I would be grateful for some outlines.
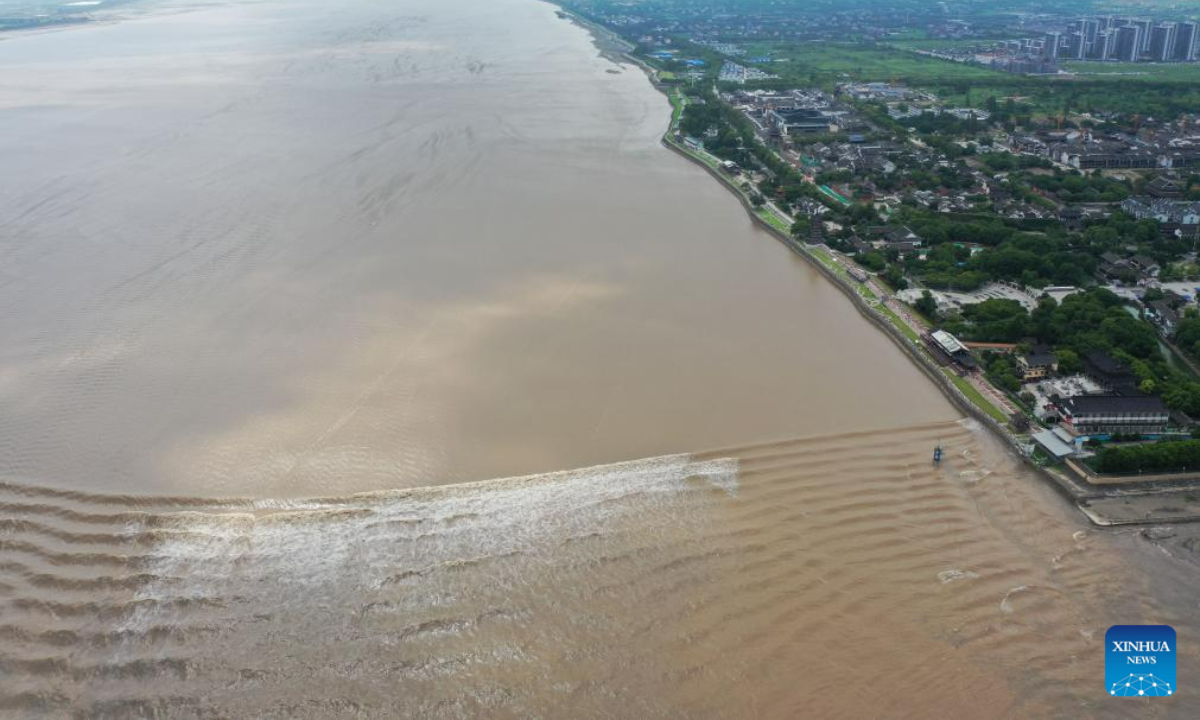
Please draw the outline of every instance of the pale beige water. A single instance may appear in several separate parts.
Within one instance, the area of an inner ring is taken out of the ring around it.
[[[600,59],[585,34],[533,0],[354,0],[338,5],[305,1],[196,5],[108,26],[0,40],[0,578],[0,717],[511,718],[1099,718],[1200,716],[1193,689],[1165,701],[1116,702],[1103,694],[1102,635],[1110,623],[1169,622],[1180,631],[1180,679],[1197,678],[1194,545],[1151,546],[1134,533],[1095,533],[998,445],[969,424],[824,280],[751,225],[734,199],[701,171],[657,146],[669,109],[640,73]],[[949,460],[935,469],[928,456],[940,441]]]
[[[102,27],[0,41],[0,263],[0,472],[58,486],[274,497],[445,483],[551,470],[747,441],[950,418],[955,413],[835,290],[748,221],[731,195],[658,144],[670,110],[639,71],[600,59],[584,31],[556,17],[551,6],[527,0],[356,2],[232,3]]]

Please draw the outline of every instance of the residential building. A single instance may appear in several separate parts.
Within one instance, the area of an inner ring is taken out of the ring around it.
[[[1151,31],[1149,51],[1152,60],[1158,62],[1166,62],[1173,59],[1176,39],[1176,24],[1172,22],[1166,22],[1153,27]]]
[[[1166,177],[1160,175],[1151,180],[1146,186],[1145,190],[1147,194],[1154,198],[1169,199],[1179,199],[1183,197],[1183,187],[1177,182]]]
[[[1043,44],[1043,56],[1050,60],[1058,59],[1060,48],[1062,44],[1062,33],[1058,32],[1050,32],[1045,34]]]
[[[1188,62],[1194,59],[1196,55],[1197,33],[1198,27],[1196,22],[1184,22],[1177,25],[1173,59],[1177,61]]]
[[[1148,18],[1127,19],[1127,25],[1131,26],[1137,29],[1137,35],[1138,39],[1137,50],[1138,55],[1149,51],[1151,30],[1153,26],[1153,21]]]
[[[1065,54],[1069,59],[1078,60],[1082,60],[1086,58],[1087,42],[1082,32],[1076,32],[1070,34],[1067,39]]]
[[[1194,237],[1200,234],[1200,202],[1196,202],[1145,197],[1135,197],[1124,200],[1121,205],[1121,210],[1137,219],[1152,219],[1164,225],[1164,230],[1181,237]]]
[[[1148,313],[1153,322],[1158,326],[1163,333],[1169,336],[1173,333],[1178,324],[1180,317],[1177,311],[1170,304],[1166,299],[1149,302]]]
[[[1029,352],[1018,355],[1017,362],[1019,368],[1023,374],[1023,380],[1027,381],[1040,379],[1057,370],[1057,359],[1048,347],[1038,345]]]
[[[1077,232],[1083,229],[1085,217],[1083,209],[1077,206],[1069,205],[1064,205],[1058,212],[1059,219],[1064,225],[1068,231]]]
[[[1152,258],[1144,254],[1140,254],[1129,258],[1129,265],[1142,277],[1147,279],[1157,277],[1161,269],[1160,265]]]
[[[1112,57],[1119,60],[1130,62],[1137,62],[1142,52],[1142,27],[1138,25],[1128,25],[1117,28],[1115,46]]]

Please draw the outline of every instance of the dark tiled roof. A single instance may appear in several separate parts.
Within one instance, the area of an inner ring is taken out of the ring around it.
[[[1050,366],[1057,360],[1052,352],[1044,348],[1035,348],[1034,350],[1023,355],[1022,358],[1028,366],[1033,367]]]
[[[1100,414],[1117,414],[1154,413],[1166,415],[1167,410],[1161,399],[1155,396],[1144,395],[1128,396],[1105,395],[1101,396],[1079,396],[1067,399],[1062,402],[1063,409],[1073,416],[1084,416]]]
[[[1107,353],[1102,351],[1094,351],[1085,355],[1085,362],[1094,369],[1106,374],[1121,375],[1128,374],[1128,369],[1122,364]]]

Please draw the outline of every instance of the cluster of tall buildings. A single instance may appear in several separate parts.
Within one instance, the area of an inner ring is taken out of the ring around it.
[[[1197,54],[1198,26],[1196,22],[1157,22],[1151,19],[1123,17],[1088,17],[1071,22],[1065,32],[1047,32],[1041,42],[1041,54],[1048,60],[1109,60],[1131,62],[1190,62],[1195,60]]]

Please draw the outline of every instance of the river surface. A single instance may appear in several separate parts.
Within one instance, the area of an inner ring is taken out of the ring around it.
[[[536,0],[156,3],[124,22],[0,38],[0,717],[391,718],[977,718],[1200,717],[1193,689],[1165,701],[1116,701],[1103,694],[1103,632],[1112,623],[1169,622],[1180,632],[1180,680],[1198,677],[1195,544],[1153,545],[1136,532],[1098,533],[951,405],[835,288],[749,221],[734,198],[701,170],[658,145],[670,108],[639,70],[601,58],[587,34]],[[949,458],[937,468],[928,459],[939,442]]]

